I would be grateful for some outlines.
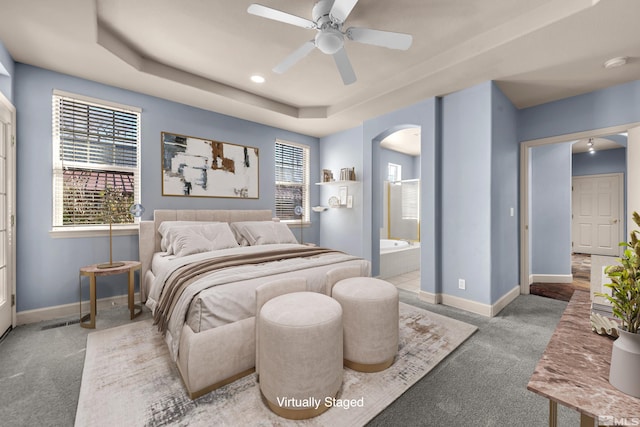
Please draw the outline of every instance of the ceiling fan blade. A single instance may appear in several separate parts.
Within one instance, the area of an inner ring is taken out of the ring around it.
[[[347,85],[354,83],[356,80],[356,76],[354,71],[352,67],[346,52],[343,47],[334,54],[333,55],[336,65],[342,78],[344,84]]]
[[[412,45],[412,36],[408,34],[399,33],[363,28],[358,28],[350,27],[346,33],[347,38],[354,41],[367,44],[385,47],[393,49],[406,50]]]
[[[293,25],[308,29],[316,29],[316,24],[312,21],[284,12],[261,5],[257,4],[252,4],[248,7],[247,12],[254,15],[273,20]]]
[[[335,22],[341,23],[345,22],[348,16],[356,5],[359,0],[335,0],[335,1],[330,11],[330,15],[331,19]]]
[[[272,69],[276,73],[281,74],[283,73],[300,60],[309,54],[315,47],[314,41],[310,41],[305,43],[293,52],[275,67]]]

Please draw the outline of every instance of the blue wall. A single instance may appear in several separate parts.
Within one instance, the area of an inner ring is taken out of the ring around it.
[[[333,171],[334,179],[339,180],[339,169],[355,167],[357,182],[348,184],[348,191],[353,197],[353,209],[341,208],[331,209],[316,215],[320,215],[320,246],[334,248],[354,255],[366,257],[364,246],[364,239],[360,238],[365,234],[364,223],[363,198],[362,180],[363,176],[363,130],[360,126],[355,128],[334,134],[320,139],[320,153],[319,157],[320,169],[328,169]],[[338,196],[339,185],[322,185],[320,189],[320,205],[328,206],[328,199],[333,196]]]
[[[447,219],[442,224],[442,251],[445,255],[442,260],[442,293],[484,303],[491,303],[491,169],[492,147],[491,118],[491,83],[487,82],[446,96],[442,99],[442,194],[447,196],[442,198],[442,217]],[[466,289],[462,290],[458,288],[458,279],[466,280]]]
[[[14,62],[11,56],[1,41],[0,42],[0,70],[5,69],[8,75],[6,75],[0,72],[0,91],[7,99],[13,103],[13,78],[15,66]]]
[[[626,173],[626,148],[615,149],[600,151],[596,151],[593,155],[589,153],[577,153],[572,156],[572,170],[573,176],[579,176],[614,173]]]
[[[419,170],[419,161],[416,156],[412,156],[392,150],[380,148],[380,167],[386,177],[385,172],[388,166],[388,163],[400,164],[402,168],[402,178],[403,180],[419,178],[420,175]]]
[[[491,302],[491,220],[492,158],[491,83],[487,82],[476,86],[445,96],[442,103],[442,217],[447,219],[442,224],[442,293],[487,304]],[[458,279],[464,279],[466,283],[466,290],[458,290]]]
[[[520,110],[518,120],[518,141],[525,141],[597,129],[601,129],[640,121],[640,80],[631,82],[533,107]]]
[[[518,231],[519,179],[519,148],[517,142],[517,110],[509,100],[493,82],[491,91],[492,109],[492,119],[491,198],[491,302],[495,302],[519,284],[519,235]]]
[[[531,148],[531,215],[530,222],[531,250],[531,274],[552,275],[571,275],[571,142],[563,143],[539,146]]]
[[[53,88],[92,97],[121,103],[142,108],[141,163],[142,202],[146,209],[144,219],[150,219],[154,209],[162,208],[227,209],[274,209],[274,142],[276,138],[309,145],[311,149],[311,177],[318,177],[318,139],[124,90],[22,64],[16,64],[14,77],[17,114],[17,234],[19,241],[17,247],[17,311],[78,302],[78,270],[81,266],[103,261],[108,257],[108,238],[75,238],[67,239],[50,237],[52,201],[51,99]],[[166,197],[161,196],[160,131],[167,131],[257,147],[260,149],[260,198],[255,200],[204,198]],[[114,237],[114,259],[138,259],[137,236]],[[98,289],[98,297],[124,294],[125,288],[121,279],[101,280]],[[319,242],[319,225],[315,222],[312,227],[304,229],[304,241]],[[319,192],[317,186],[311,185],[311,205],[317,204]]]

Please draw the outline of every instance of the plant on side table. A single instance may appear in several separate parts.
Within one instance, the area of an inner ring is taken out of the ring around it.
[[[632,230],[630,234],[630,241],[619,244],[626,247],[621,258],[618,259],[620,265],[609,266],[605,268],[605,273],[613,283],[603,285],[611,289],[611,295],[604,293],[597,293],[597,295],[604,297],[611,303],[613,315],[621,321],[621,326],[618,330],[619,338],[613,343],[609,381],[613,386],[627,394],[640,398],[640,346],[640,243],[638,239],[638,230]],[[633,212],[633,220],[640,228],[640,214]]]

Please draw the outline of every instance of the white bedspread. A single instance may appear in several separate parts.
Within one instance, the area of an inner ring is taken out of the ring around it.
[[[306,277],[311,291],[322,292],[324,287],[324,278],[328,268],[318,268],[323,266],[333,268],[334,265],[346,262],[355,262],[361,265],[363,275],[370,275],[370,265],[368,261],[349,255],[337,252],[333,252],[307,258],[297,258],[254,265],[244,265],[215,271],[197,280],[180,296],[170,320],[165,338],[174,361],[177,357],[182,328],[187,321],[187,314],[193,301],[215,312],[212,318],[203,322],[209,327],[213,327],[250,317],[255,315],[255,287],[267,282],[276,275],[287,274],[298,277]],[[165,282],[173,270],[189,263],[205,259],[241,254],[267,253],[271,251],[300,246],[293,244],[274,244],[233,248],[197,254],[179,258],[166,257],[153,265],[160,270],[154,272],[156,276],[146,304],[154,312]]]

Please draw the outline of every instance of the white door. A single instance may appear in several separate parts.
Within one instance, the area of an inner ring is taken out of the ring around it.
[[[14,324],[14,286],[13,282],[14,260],[13,253],[15,244],[14,240],[13,225],[14,193],[15,177],[14,135],[15,111],[12,105],[0,93],[0,337]]]
[[[623,240],[623,216],[622,174],[604,174],[579,177],[573,177],[572,206],[572,226],[573,252],[580,253],[611,256],[617,256],[620,252],[619,242]]]

